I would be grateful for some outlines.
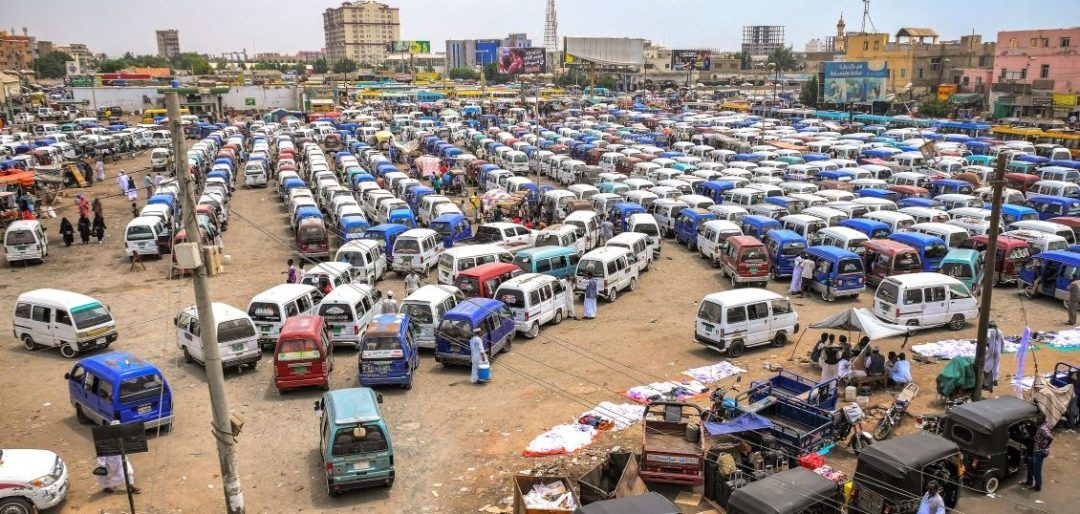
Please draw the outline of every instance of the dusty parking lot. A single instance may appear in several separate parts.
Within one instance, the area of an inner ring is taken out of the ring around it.
[[[716,271],[693,254],[667,240],[661,259],[642,278],[635,292],[622,294],[614,304],[601,303],[598,319],[547,326],[536,340],[516,339],[513,351],[495,358],[491,384],[471,386],[466,367],[443,368],[425,352],[412,391],[384,388],[384,411],[396,449],[397,481],[392,489],[370,489],[331,499],[326,495],[317,452],[318,437],[312,403],[320,393],[315,389],[281,395],[272,387],[268,353],[254,371],[226,374],[231,409],[246,422],[237,453],[249,512],[474,512],[486,506],[501,506],[510,493],[510,475],[543,464],[576,471],[592,461],[589,455],[532,459],[519,456],[531,439],[555,424],[568,422],[601,401],[627,402],[621,391],[635,385],[678,377],[684,369],[718,362],[724,357],[691,342],[696,304],[705,294],[729,288]],[[176,312],[193,304],[190,280],[167,280],[168,261],[147,261],[145,271],[130,271],[122,246],[122,230],[132,213],[112,180],[119,168],[131,170],[148,166],[148,154],[109,167],[109,180],[79,192],[103,198],[108,228],[105,243],[64,247],[58,237],[59,218],[45,222],[53,245],[46,264],[0,269],[0,326],[5,329],[0,353],[0,448],[45,448],[58,452],[69,464],[72,491],[58,512],[126,511],[125,497],[99,493],[91,473],[94,463],[89,427],[77,424],[62,375],[74,364],[54,351],[27,352],[10,334],[12,306],[21,291],[50,286],[89,294],[110,305],[119,323],[120,339],[111,347],[148,359],[163,370],[173,391],[176,421],[172,432],[151,438],[150,452],[133,457],[138,484],[144,489],[135,504],[162,512],[223,512],[217,459],[209,431],[210,413],[203,371],[198,365],[186,365],[176,348],[172,319]],[[233,198],[233,217],[223,239],[230,261],[224,274],[210,279],[214,299],[244,309],[252,296],[282,281],[291,238],[283,208],[272,191],[240,189]],[[962,512],[1069,512],[1080,498],[1080,491],[1070,486],[1078,459],[1076,434],[1067,432],[1058,436],[1046,465],[1047,486],[1037,495],[1008,482],[997,498],[966,496],[959,505]],[[1058,302],[1044,300],[1020,302],[1013,288],[995,289],[994,315],[1008,335],[1018,333],[1026,323],[1037,330],[1059,330],[1066,315]],[[748,378],[766,377],[765,361],[799,372],[817,374],[807,364],[789,360],[794,342],[784,349],[751,348],[737,362],[749,370]],[[794,300],[803,326],[853,305],[870,306],[872,293],[864,293],[859,300],[827,304],[816,297]],[[933,395],[933,380],[944,364],[913,366],[924,390],[910,411],[916,414],[942,410]],[[338,350],[332,388],[356,386],[356,352]],[[600,437],[591,448],[640,446],[640,431],[634,428]],[[971,325],[959,332],[936,329],[921,333],[908,344],[975,335]],[[1040,350],[1036,358],[1044,371],[1059,360],[1080,361],[1077,355]],[[850,472],[854,463],[848,450],[834,450],[826,461]],[[804,356],[819,332],[807,329],[795,356]],[[391,274],[378,287],[403,295],[403,283]],[[882,352],[900,349],[901,339],[880,341]],[[1013,356],[1005,356],[1003,378],[1016,368]],[[887,393],[876,393],[870,405],[889,402]],[[77,218],[74,207],[65,207],[57,214]],[[769,285],[776,292],[786,291],[786,282]],[[62,203],[70,206],[76,191],[69,191]],[[910,417],[900,431],[914,430]],[[1027,373],[1034,373],[1034,359],[1028,359]],[[706,511],[686,506],[686,512]]]

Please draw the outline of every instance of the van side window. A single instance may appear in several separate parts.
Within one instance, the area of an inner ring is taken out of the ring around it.
[[[286,305],[286,317],[291,317],[299,315],[299,311],[298,311],[296,302],[291,302]]]
[[[748,319],[752,320],[765,319],[769,317],[769,311],[768,302],[760,302],[762,303],[757,303],[747,306]]]
[[[311,309],[311,299],[306,295],[297,299],[297,305],[300,312],[306,312]]]
[[[907,305],[922,303],[923,298],[922,289],[907,289],[904,294],[904,304]]]
[[[536,271],[539,273],[543,273],[548,272],[552,270],[552,259],[544,259],[536,261]]]
[[[946,301],[945,295],[945,291],[943,286],[937,286],[935,287],[927,288],[925,292],[925,300],[929,302],[942,302]]]
[[[735,323],[742,322],[746,321],[746,310],[744,306],[740,306],[736,307],[728,308],[727,315],[727,323]]]
[[[111,405],[113,396],[113,384],[103,379],[97,378],[96,394]]]
[[[32,305],[28,303],[20,303],[16,305],[14,316],[16,317],[28,319],[31,318],[32,309]]]
[[[550,285],[545,285],[539,289],[541,297],[541,299],[545,301],[551,299],[552,295]]]
[[[69,374],[68,377],[69,380],[76,383],[82,384],[86,374],[85,370],[82,366],[76,365]]]
[[[563,293],[564,289],[561,281],[556,280],[551,285],[553,295],[557,295]]]
[[[51,313],[52,309],[44,307],[38,306],[33,306],[32,311],[32,320],[40,322],[49,322],[51,318]]]
[[[792,309],[789,300],[785,299],[775,299],[771,301],[773,315],[778,315],[791,313]]]
[[[537,305],[540,301],[540,295],[539,290],[535,290],[531,292],[530,291],[529,297],[530,305]]]

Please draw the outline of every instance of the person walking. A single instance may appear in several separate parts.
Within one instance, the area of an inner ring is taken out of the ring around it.
[[[93,235],[97,238],[99,244],[101,244],[105,235],[106,226],[103,217],[99,215],[95,215],[92,225],[92,231]]]
[[[155,177],[154,175],[153,183],[155,187],[160,186],[160,185],[164,179],[164,178],[161,173],[162,172],[156,172]]]
[[[82,194],[76,194],[76,200],[77,206],[80,216],[89,216],[90,212],[90,204]]]
[[[121,169],[119,174],[116,179],[117,186],[122,194],[126,194],[130,185],[128,176],[125,170]]]
[[[291,284],[298,283],[299,279],[297,268],[295,265],[294,260],[290,258],[287,261],[287,267],[286,271],[283,271],[282,274],[286,275],[286,283]]]
[[[803,296],[802,287],[802,269],[801,264],[803,260],[802,253],[794,258],[794,262],[791,281],[789,287],[789,293],[801,297]]]
[[[138,193],[135,180],[132,176],[128,176],[128,184],[126,192],[127,197],[129,201],[135,201]]]
[[[78,230],[82,244],[88,244],[90,240],[91,232],[91,226],[90,221],[87,216],[81,214],[78,223]]]
[[[927,492],[922,496],[918,510],[919,513],[932,514],[945,514],[946,510],[944,502],[939,492],[940,486],[936,480],[930,480],[927,484]]]
[[[432,180],[432,184],[434,191],[435,189],[435,194],[440,195],[442,194],[442,181],[440,175],[436,174]]]
[[[599,280],[594,278],[591,273],[585,273],[584,312],[584,319],[595,319],[596,315],[598,293],[599,287]]]
[[[143,179],[145,191],[148,200],[152,195],[154,190],[154,180],[148,172],[146,172]]]
[[[570,275],[559,280],[565,292],[565,317],[578,320],[575,305],[575,298],[574,283],[576,280],[576,276]]]
[[[990,320],[987,335],[987,353],[983,368],[983,388],[988,391],[992,391],[993,387],[997,385],[1001,358],[1004,349],[1005,335],[997,326],[996,321]]]
[[[70,247],[74,241],[74,228],[70,221],[69,221],[67,217],[63,217],[60,226],[60,232],[62,236],[64,243],[66,247]]]
[[[404,279],[406,293],[407,297],[416,291],[420,288],[420,278],[414,269],[410,269]]]
[[[102,491],[107,494],[111,494],[115,492],[116,488],[123,487],[125,483],[125,459],[119,455],[114,455],[103,457],[97,457],[96,464],[96,468],[93,473],[97,478],[98,484]],[[142,490],[135,486],[134,479],[135,481],[134,472],[130,460],[127,460],[126,465],[127,484],[130,488],[131,494],[140,494]],[[114,420],[109,424],[114,425],[120,424],[118,420]]]
[[[95,179],[98,181],[105,181],[105,167],[104,163],[103,158],[99,157],[95,163]]]
[[[386,298],[378,302],[378,314],[396,314],[399,310],[397,302],[393,298],[394,296],[393,291],[387,291]]]
[[[95,198],[91,205],[91,209],[95,217],[103,217],[103,208],[102,203],[99,198]]]
[[[471,366],[470,383],[475,384],[480,383],[479,372],[479,366],[483,363],[487,362],[487,358],[482,337],[482,329],[478,327],[474,329],[473,334],[469,341]]]
[[[603,217],[600,225],[601,239],[600,246],[604,246],[608,240],[614,236],[613,232],[614,226],[612,222],[607,217]]]
[[[802,270],[800,277],[800,279],[804,296],[809,290],[813,282],[814,271],[816,264],[814,260],[804,253],[802,262],[800,263]]]
[[[1049,456],[1049,447],[1053,440],[1053,428],[1047,420],[1045,414],[1039,412],[1036,416],[1036,421],[1039,425],[1035,432],[1031,456],[1028,457],[1027,476],[1025,486],[1035,491],[1041,491],[1042,481],[1042,473],[1044,461]]]
[[[1067,289],[1069,294],[1066,306],[1068,313],[1068,318],[1066,323],[1071,326],[1076,326],[1076,314],[1078,309],[1080,309],[1080,279],[1072,280]]]

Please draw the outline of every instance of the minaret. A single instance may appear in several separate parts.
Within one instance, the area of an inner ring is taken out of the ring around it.
[[[846,25],[843,16],[842,12],[840,18],[836,26],[837,28],[837,33],[834,42],[834,52],[846,52],[846,33],[845,29]]]

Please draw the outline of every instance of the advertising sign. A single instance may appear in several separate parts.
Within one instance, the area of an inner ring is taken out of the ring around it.
[[[689,70],[704,71],[711,70],[711,51],[705,50],[673,50],[671,54],[671,69],[674,71],[685,71]]]
[[[528,74],[535,73],[540,73],[544,72],[546,59],[545,54],[545,48],[540,47],[524,48],[499,47],[498,73],[511,75],[524,73]]]
[[[867,61],[858,62],[824,62],[823,102],[835,104],[854,103],[866,103],[884,100],[888,70],[883,62],[879,68],[872,67]]]
[[[406,53],[413,54],[430,53],[430,41],[406,40],[401,41],[392,41],[387,44],[387,50],[391,53]]]
[[[496,62],[498,58],[501,41],[493,38],[488,40],[475,40],[475,63],[482,66]]]

